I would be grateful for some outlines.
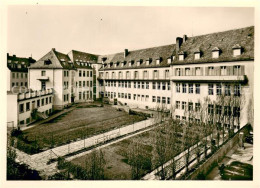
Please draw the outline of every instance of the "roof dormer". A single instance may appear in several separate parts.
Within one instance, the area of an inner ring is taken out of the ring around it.
[[[162,57],[158,57],[156,60],[156,65],[159,65],[161,63],[162,59]]]
[[[194,52],[194,59],[197,60],[201,58],[201,51],[198,49],[197,48]]]
[[[241,55],[242,51],[242,47],[238,44],[235,44],[232,48],[233,52],[233,56],[235,57]]]
[[[185,57],[185,53],[182,51],[181,50],[178,54],[179,58],[179,61],[183,61]]]
[[[220,49],[218,47],[214,47],[212,50],[212,58],[219,58],[220,53]]]

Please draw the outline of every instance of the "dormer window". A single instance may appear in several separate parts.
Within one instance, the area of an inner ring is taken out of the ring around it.
[[[201,52],[199,52],[201,51],[197,49],[194,53],[194,59],[196,60],[200,59]]]
[[[140,66],[140,61],[137,61],[137,66]]]
[[[183,61],[184,60],[184,56],[185,54],[182,50],[179,54],[178,52],[179,57],[179,61]]]
[[[216,47],[212,49],[212,58],[219,58],[220,50],[218,47]]]
[[[233,53],[234,58],[235,57],[241,55],[241,49],[242,49],[240,45],[238,44],[237,44],[232,47]]]
[[[124,66],[128,63],[125,61],[121,64],[124,64],[121,66]]]
[[[171,64],[172,60],[172,57],[168,57],[167,60],[167,64]]]
[[[113,66],[113,62],[111,62],[109,67],[112,67]]]
[[[159,59],[156,59],[156,65],[159,65],[161,61],[161,58],[157,58]]]
[[[132,64],[131,63],[130,61],[128,64],[130,68]]]

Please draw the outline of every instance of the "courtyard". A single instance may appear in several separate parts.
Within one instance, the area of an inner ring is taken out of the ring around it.
[[[25,130],[17,136],[17,145],[18,149],[22,150],[27,153],[34,154],[42,151],[75,141],[90,137],[91,136],[103,133],[121,127],[144,120],[145,117],[137,115],[130,115],[124,111],[120,111],[108,105],[103,106],[105,107],[87,106],[80,106],[70,111],[66,112],[59,116],[49,121],[44,123]],[[27,149],[32,146],[35,149]]]

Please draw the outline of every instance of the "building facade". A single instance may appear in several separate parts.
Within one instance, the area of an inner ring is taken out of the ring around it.
[[[133,107],[152,109],[165,108],[171,111],[171,112],[176,119],[184,120],[201,121],[196,113],[203,109],[212,114],[223,112],[224,124],[227,127],[231,126],[239,128],[247,123],[252,123],[254,76],[254,27],[248,27],[239,29],[193,37],[182,36],[176,38],[176,44],[133,51],[124,50],[124,52],[105,56],[100,56],[99,60],[103,65],[99,71],[100,89],[100,95],[107,97],[111,100],[115,99],[123,104]],[[190,114],[192,110],[193,114],[191,118]],[[231,123],[229,119],[233,119]]]
[[[94,74],[93,68],[98,64],[96,55],[86,53],[73,50],[67,54],[60,53],[53,48],[53,49],[40,59],[33,65],[29,67],[30,82],[29,87],[34,90],[39,90],[47,88],[54,88],[54,102],[53,100],[54,109],[62,109],[70,105],[75,102],[82,102],[91,101],[95,98],[97,93],[93,94],[94,90]]]
[[[53,93],[52,89],[47,89],[49,90],[34,91],[23,93],[18,93],[10,92],[12,91],[7,92],[7,98],[8,102],[7,109],[7,118],[8,126],[12,127],[18,127],[25,126],[37,120],[37,118],[45,118],[53,112]]]
[[[7,54],[7,91],[10,91],[12,88],[16,90],[21,88],[25,89],[28,88],[28,67],[36,61],[30,57],[28,58],[16,57],[16,55],[10,56],[8,52]]]

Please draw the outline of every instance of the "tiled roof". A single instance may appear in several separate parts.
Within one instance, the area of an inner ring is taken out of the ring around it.
[[[11,56],[10,57],[8,53],[7,56],[7,65],[8,69],[14,72],[28,72],[28,66],[29,66],[34,63],[37,61],[32,58],[30,58],[16,57],[15,55]]]
[[[171,56],[175,56],[172,64],[198,63],[209,62],[237,61],[240,60],[250,60],[254,59],[254,26],[244,28],[209,34],[199,36],[189,37],[182,43],[178,52],[176,50],[176,45],[174,44],[163,46],[132,51],[129,51],[125,59],[124,56],[124,52],[108,55],[99,56],[98,62],[102,62],[102,58],[106,57],[105,64],[115,63],[124,61],[128,62],[132,60],[134,61],[134,66],[129,67],[128,63],[124,66],[115,67],[114,65],[111,67],[106,66],[105,68],[101,68],[101,70],[131,68],[158,67],[169,66],[167,63],[167,58]],[[233,57],[233,49],[234,45],[241,46],[242,52],[241,56]],[[215,49],[219,49],[220,53],[219,58],[212,58],[212,50],[217,50]],[[201,58],[197,60],[194,59],[194,52],[200,52]],[[138,66],[136,62],[142,58],[144,61],[142,65]],[[155,60],[159,58],[157,57],[161,57],[162,61],[158,66]],[[178,55],[185,55],[184,60],[180,61],[178,59]],[[152,62],[147,66],[145,60],[151,58]]]
[[[175,45],[171,44],[172,45],[167,45],[163,46],[150,48],[132,51],[129,51],[126,57],[124,57],[124,52],[120,53],[102,56],[99,57],[99,59],[100,63],[102,58],[105,57],[107,58],[105,62],[104,63],[108,64],[113,63],[113,64],[117,63],[118,62],[122,63],[123,62],[127,62],[123,67],[119,66],[118,67],[114,67],[114,65],[110,68],[104,68],[107,69],[112,69],[133,68],[156,67],[160,66],[161,67],[170,66],[167,62],[167,58],[168,58],[175,54]],[[143,62],[138,66],[137,67],[137,62],[141,60],[143,60]],[[160,63],[159,65],[155,64],[157,59],[160,59]],[[150,61],[149,65],[146,65],[146,60],[150,60]],[[134,63],[133,65],[129,66],[129,62],[130,62],[133,61]]]
[[[254,59],[254,26],[249,27],[238,29],[221,32],[204,35],[192,37],[188,37],[188,39],[181,46],[179,50],[185,52],[185,58],[183,61],[179,61],[177,57],[173,63],[186,63],[209,62],[232,61],[243,60],[247,60]],[[242,51],[241,55],[237,57],[233,57],[233,49],[234,45],[241,46]],[[220,52],[219,58],[212,58],[212,50],[214,50],[219,48]],[[199,48],[201,53],[201,58],[197,60],[194,60],[194,52]]]
[[[91,68],[90,64],[95,63],[97,63],[98,55],[82,52],[74,50],[73,50],[69,52],[68,55],[73,62],[75,67],[78,68]]]

